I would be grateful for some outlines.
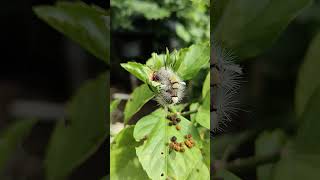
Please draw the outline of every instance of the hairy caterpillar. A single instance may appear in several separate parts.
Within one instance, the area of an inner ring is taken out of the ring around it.
[[[226,50],[222,48],[216,44],[212,44],[210,69],[211,71],[211,105],[211,120],[212,128],[213,132],[220,131],[222,130],[222,125],[226,125],[226,122],[231,121],[231,116],[237,113],[239,102],[236,100],[234,100],[234,97],[237,93],[240,87],[242,70],[240,66],[234,63],[234,57],[231,52]]]
[[[181,102],[184,96],[185,86],[186,88],[186,83],[169,67],[165,66],[160,68],[159,70],[155,71],[151,74],[150,79],[157,88],[156,96],[156,100],[160,105],[165,106],[178,103]]]

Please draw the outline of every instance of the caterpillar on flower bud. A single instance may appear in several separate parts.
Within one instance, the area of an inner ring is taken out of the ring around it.
[[[184,96],[185,86],[186,88],[186,84],[171,68],[164,66],[166,67],[162,67],[158,70],[151,73],[150,80],[154,82],[155,82],[157,88],[156,99],[158,103],[164,106],[174,104],[181,102]]]

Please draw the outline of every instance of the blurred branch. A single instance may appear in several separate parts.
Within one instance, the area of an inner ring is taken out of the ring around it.
[[[120,93],[114,93],[113,95],[113,99],[128,100],[130,98],[130,94]]]
[[[233,143],[227,146],[227,147],[222,157],[222,160],[226,162],[230,156],[231,155],[239,148],[239,146],[243,144],[256,136],[259,131],[255,130],[250,130],[252,131],[248,131],[245,133],[240,135],[240,137],[238,141],[236,141]]]
[[[281,153],[279,152],[275,152],[275,153],[264,155],[257,156],[251,157],[244,159],[238,159],[228,163],[226,163],[224,168],[230,171],[235,172],[240,172],[247,171],[253,169],[254,169],[258,166],[265,164],[277,162],[280,158]]]

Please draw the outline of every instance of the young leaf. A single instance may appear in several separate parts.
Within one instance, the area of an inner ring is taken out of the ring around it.
[[[210,46],[208,42],[204,43],[203,43],[190,46],[183,57],[184,57],[177,71],[178,75],[184,80],[188,80],[193,78],[200,70],[202,68],[205,66],[209,63],[210,55]]]
[[[146,83],[148,82],[149,77],[151,74],[151,69],[146,66],[142,64],[135,62],[130,62],[126,63],[122,63],[121,66],[129,72],[135,76],[142,81]]]
[[[295,107],[297,115],[300,117],[302,113],[303,113],[310,98],[320,84],[320,78],[314,78],[319,75],[320,63],[319,59],[320,57],[320,34],[319,32],[313,40],[310,46],[303,63],[300,69],[298,77],[296,90],[295,95]]]
[[[35,124],[38,121],[34,120],[21,120],[17,122],[16,122],[9,127],[8,129],[1,133],[0,138],[0,173],[1,175],[9,158],[16,149],[18,144],[22,142],[26,135],[28,135],[32,128]]]
[[[141,164],[140,164],[135,152],[135,148],[140,144],[134,140],[133,135],[134,126],[129,126],[121,131],[116,137],[113,144],[111,145],[110,160],[110,178],[113,180],[119,180],[124,178],[128,180],[144,179],[148,179],[148,178],[147,174],[143,171]]]
[[[231,1],[229,0],[223,11],[223,15],[215,15],[215,13],[220,13],[220,11],[213,11],[213,17],[221,17],[218,24],[215,29],[214,36],[215,40],[223,43],[225,47],[234,51],[236,55],[245,58],[256,56],[273,43],[280,34],[305,6],[306,7],[312,0],[264,0],[260,1],[254,0],[241,0]]]
[[[147,84],[144,84],[138,87],[134,90],[126,104],[124,111],[124,122],[127,123],[133,115],[139,111],[145,103],[146,103],[151,99],[153,98],[154,94],[149,88]]]
[[[48,180],[62,179],[67,177],[72,171],[75,168],[83,162],[95,152],[106,138],[109,132],[109,123],[106,122],[107,118],[108,104],[108,93],[107,83],[108,78],[104,75],[94,80],[90,81],[83,86],[72,100],[71,104],[69,104],[67,111],[70,122],[66,124],[64,121],[59,121],[52,135],[49,145],[45,162],[46,168],[46,175]]]
[[[46,22],[55,29],[69,37],[98,58],[109,64],[109,49],[110,29],[109,25],[106,11],[97,7],[87,5],[79,2],[75,3],[65,2],[59,2],[54,6],[38,6],[34,8],[34,12],[36,13],[38,17]]]
[[[112,102],[110,105],[110,113],[112,113],[118,106],[121,101],[120,99],[117,99],[113,101]]]

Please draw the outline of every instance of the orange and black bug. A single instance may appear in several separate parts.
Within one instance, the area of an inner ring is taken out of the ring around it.
[[[192,148],[193,147],[193,143],[192,140],[188,140],[190,139],[187,140],[184,142],[185,144],[188,148]]]
[[[177,139],[174,135],[171,139],[172,142],[176,142]]]
[[[179,130],[177,131],[181,130],[181,126],[177,125],[176,126],[176,130]]]

